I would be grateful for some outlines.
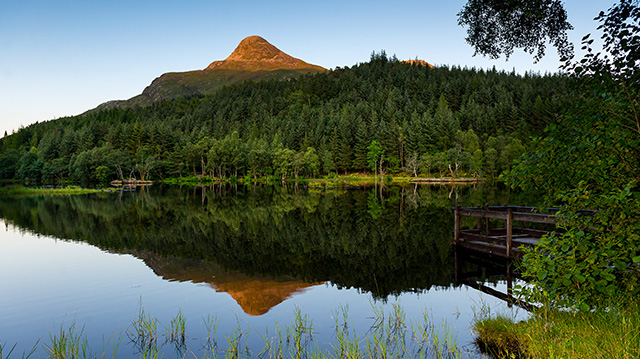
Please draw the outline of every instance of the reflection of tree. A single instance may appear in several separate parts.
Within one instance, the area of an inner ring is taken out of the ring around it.
[[[449,286],[454,278],[450,244],[452,221],[447,187],[419,187],[416,192],[390,187],[385,195],[384,206],[378,209],[374,219],[369,212],[369,191],[350,191],[340,195],[334,193],[320,194],[274,186],[232,188],[216,186],[183,190],[176,187],[164,188],[154,186],[143,192],[124,193],[118,198],[106,193],[86,196],[0,198],[0,216],[21,228],[60,238],[87,242],[112,251],[130,253],[151,252],[160,257],[178,257],[208,261],[248,275],[290,276],[310,282],[329,281],[341,287],[354,287],[371,292],[380,297],[412,290],[422,290],[434,285]],[[461,198],[483,196],[468,189],[461,189]],[[414,196],[411,206],[404,206],[405,197]],[[485,199],[479,202],[496,203],[494,199]],[[501,191],[493,194],[500,199]]]
[[[374,190],[370,192],[367,201],[368,212],[370,216],[374,219],[378,218],[382,212],[383,208],[383,206],[378,199],[376,195],[376,191],[374,188]]]

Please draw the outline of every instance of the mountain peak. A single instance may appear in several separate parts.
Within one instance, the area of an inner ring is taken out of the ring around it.
[[[287,69],[312,69],[326,71],[325,69],[319,66],[306,63],[283,52],[263,38],[259,36],[249,36],[241,41],[231,55],[222,61],[215,61],[208,66],[206,70],[215,69],[245,70],[252,71]]]
[[[259,36],[249,36],[242,40],[230,56],[225,60],[232,61],[239,61],[264,60],[273,59],[279,56],[290,57],[290,56],[281,51],[263,38]]]

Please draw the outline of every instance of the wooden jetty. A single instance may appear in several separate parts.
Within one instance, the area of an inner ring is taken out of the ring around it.
[[[488,206],[482,207],[463,207],[457,206],[453,209],[455,217],[455,225],[453,241],[453,246],[462,247],[506,258],[519,258],[523,255],[519,247],[535,245],[541,237],[550,231],[544,230],[527,228],[527,223],[540,223],[555,225],[555,213],[559,210],[555,208],[549,208],[542,212],[535,212],[534,207],[514,206]],[[462,229],[462,216],[477,217],[476,227],[472,229]],[[490,219],[504,220],[504,228],[491,228]],[[520,224],[516,228],[515,224]]]

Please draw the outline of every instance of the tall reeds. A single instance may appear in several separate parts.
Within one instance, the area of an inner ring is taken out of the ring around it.
[[[364,331],[358,330],[349,317],[349,306],[340,307],[333,312],[334,324],[334,341],[321,347],[315,341],[315,329],[312,320],[296,306],[291,324],[283,327],[277,322],[258,333],[264,343],[262,348],[250,347],[251,328],[245,327],[237,317],[233,328],[224,336],[225,340],[222,344],[218,342],[217,333],[220,323],[219,319],[210,315],[202,318],[207,338],[186,338],[186,318],[181,309],[170,321],[163,338],[158,336],[159,321],[147,313],[141,304],[136,319],[131,323],[126,333],[137,357],[155,359],[167,355],[162,346],[169,344],[175,345],[176,357],[213,358],[222,357],[231,359],[246,358],[282,359],[349,358],[376,359],[399,358],[457,358],[461,356],[451,326],[446,322],[435,326],[431,316],[424,312],[423,318],[408,325],[405,312],[400,305],[394,304],[387,310],[382,306],[372,306],[373,316]],[[83,327],[79,328],[74,324],[50,336],[50,342],[44,346],[48,358],[63,359],[116,358],[121,341],[115,334],[104,344],[102,354],[98,355],[91,350]],[[6,345],[0,345],[0,359],[8,357],[14,349],[8,350]],[[187,342],[197,342],[202,344],[199,350],[187,347]]]
[[[49,358],[60,359],[83,359],[96,357],[95,354],[91,353],[87,339],[83,334],[84,330],[84,327],[77,329],[74,322],[69,328],[60,328],[59,333],[50,335],[51,344],[45,345]]]
[[[152,346],[157,340],[158,336],[157,332],[158,320],[146,313],[144,308],[141,303],[139,306],[137,318],[131,324],[127,331],[128,336],[133,343],[141,349],[143,349],[148,346]]]
[[[185,340],[186,320],[182,312],[182,309],[180,309],[176,316],[170,320],[170,327],[167,336],[171,342],[184,344]]]

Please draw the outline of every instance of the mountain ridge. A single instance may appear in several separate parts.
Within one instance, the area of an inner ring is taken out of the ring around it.
[[[167,72],[156,78],[139,94],[127,100],[113,100],[105,102],[87,112],[118,107],[124,108],[136,106],[147,106],[159,101],[184,97],[202,96],[213,93],[225,86],[236,84],[249,80],[256,81],[274,79],[284,80],[296,77],[302,74],[328,72],[329,70],[317,65],[311,64],[287,54],[276,47],[260,36],[254,35],[242,39],[235,49],[226,59],[212,62],[204,69],[181,72]],[[433,68],[434,66],[423,60],[414,59],[401,62],[416,65],[426,66]]]
[[[320,66],[308,63],[285,53],[260,36],[254,35],[243,39],[232,53],[225,60],[212,62],[205,69],[182,72],[170,72],[163,74],[155,79],[138,95],[126,100],[116,100],[108,101],[98,106],[95,110],[119,107],[146,106],[158,101],[183,97],[202,96],[215,92],[224,86],[236,84],[247,80],[278,79],[292,78],[307,73],[314,73],[327,72],[328,70]]]

